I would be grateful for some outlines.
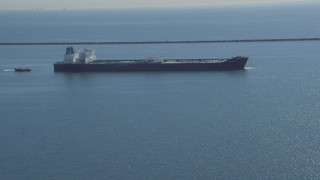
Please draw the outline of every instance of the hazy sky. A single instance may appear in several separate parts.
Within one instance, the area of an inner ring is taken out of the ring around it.
[[[279,2],[283,3],[312,2],[316,2],[320,0],[0,0],[0,9],[27,9],[36,8],[55,9],[68,8],[66,9],[81,8],[120,8],[143,7],[152,7],[175,6],[200,5],[210,5],[233,4],[256,3],[279,3]]]

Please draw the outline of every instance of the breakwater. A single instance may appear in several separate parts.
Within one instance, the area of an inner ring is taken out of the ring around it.
[[[183,44],[210,43],[243,43],[264,42],[284,42],[305,41],[320,41],[320,38],[272,38],[270,39],[251,39],[229,40],[179,40],[149,41],[113,41],[91,42],[0,42],[0,45],[121,45],[140,44]]]

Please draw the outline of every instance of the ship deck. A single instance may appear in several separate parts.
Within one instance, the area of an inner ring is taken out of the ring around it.
[[[207,58],[203,59],[144,59],[146,60],[136,59],[118,60],[111,59],[109,60],[96,60],[90,63],[91,64],[137,64],[154,63],[171,64],[178,63],[176,64],[187,63],[221,63],[226,61],[229,59],[216,59]]]

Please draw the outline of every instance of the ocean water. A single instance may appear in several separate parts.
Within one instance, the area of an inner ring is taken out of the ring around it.
[[[89,46],[97,51],[97,58],[142,58],[148,56],[159,55],[170,58],[181,57],[226,57],[241,55],[250,57],[245,70],[226,72],[161,72],[109,73],[53,73],[53,63],[62,59],[66,46],[0,46],[0,179],[319,179],[320,171],[320,42],[290,42],[203,44],[119,45]],[[0,11],[0,42],[7,42],[111,41],[162,40],[202,40],[319,37],[319,5],[306,5],[221,7],[139,10],[117,10],[15,11]],[[19,66],[33,68],[31,73],[14,73],[11,69]],[[88,46],[74,46],[77,50]]]

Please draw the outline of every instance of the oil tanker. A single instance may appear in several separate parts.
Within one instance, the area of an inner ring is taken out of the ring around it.
[[[75,52],[73,47],[67,47],[64,56],[64,60],[59,62],[54,63],[54,71],[57,72],[112,72],[135,71],[224,71],[239,70],[243,70],[246,63],[249,57],[239,56],[228,58],[195,58],[191,59],[187,58],[175,59],[167,59],[159,57],[150,57],[143,59],[102,60],[97,60],[94,49],[83,49]]]

